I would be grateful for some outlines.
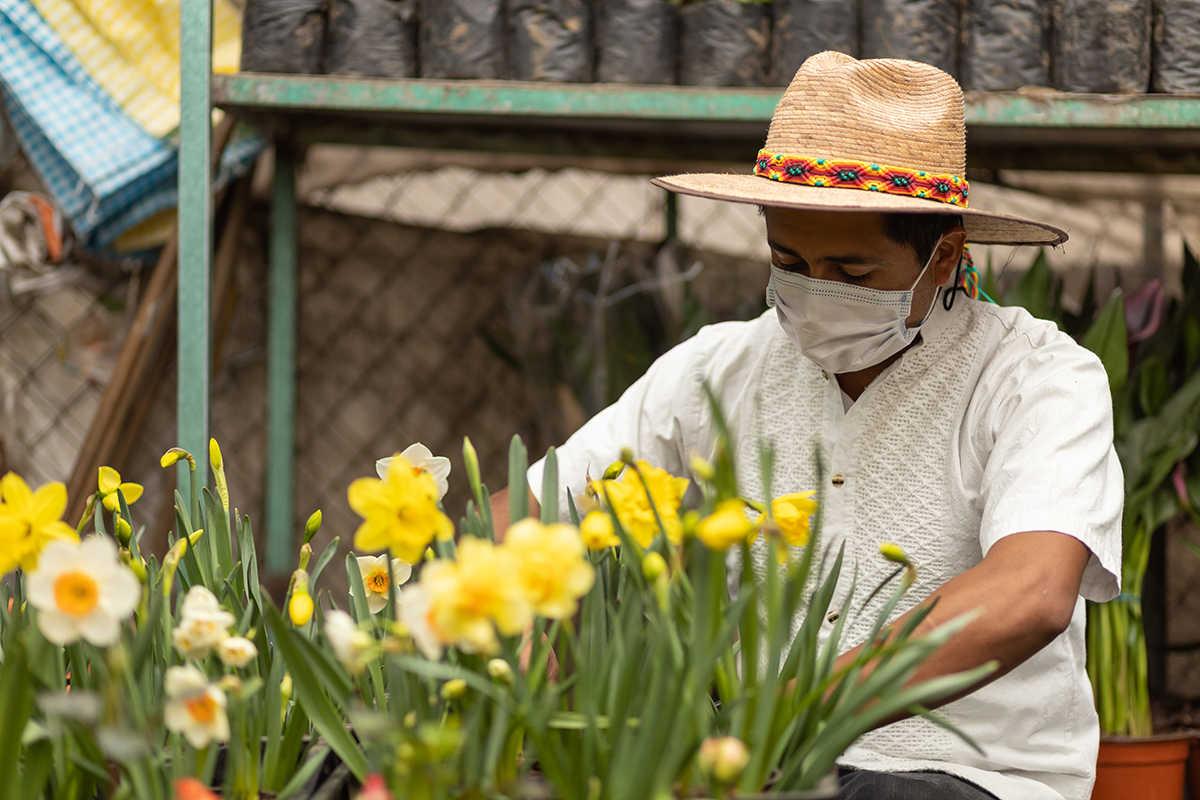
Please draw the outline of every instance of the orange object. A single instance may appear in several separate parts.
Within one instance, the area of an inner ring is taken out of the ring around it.
[[[1183,800],[1188,758],[1193,735],[1166,735],[1142,738],[1102,737],[1097,764],[1097,776],[1091,800]]]
[[[187,777],[176,780],[175,785],[175,800],[222,800],[219,796],[210,791],[203,783],[193,777]]]

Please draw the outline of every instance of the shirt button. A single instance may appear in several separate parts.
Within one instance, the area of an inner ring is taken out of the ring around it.
[[[832,483],[835,487],[839,487],[843,485],[845,481],[844,475],[840,474],[835,474],[832,478]]]

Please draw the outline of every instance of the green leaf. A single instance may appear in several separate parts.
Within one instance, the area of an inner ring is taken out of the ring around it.
[[[1138,399],[1143,412],[1147,416],[1153,416],[1159,414],[1169,398],[1172,390],[1165,361],[1159,355],[1150,355],[1141,364],[1138,389]]]
[[[1029,268],[1016,286],[1005,295],[1003,305],[1023,307],[1033,316],[1039,319],[1056,321],[1056,315],[1051,302],[1054,285],[1054,277],[1049,268],[1044,249],[1040,249],[1030,268]]]
[[[3,649],[4,660],[0,670],[0,705],[4,710],[4,720],[0,728],[0,775],[7,776],[4,781],[19,774],[18,767],[21,749],[21,739],[33,705],[33,680],[29,670],[25,648],[18,635],[21,615],[21,611],[14,607],[10,620],[16,620],[9,627]]]
[[[528,461],[527,450],[520,437],[515,435],[511,440],[509,452],[509,497],[510,523],[514,523],[528,516],[528,492],[526,474],[528,467]]]
[[[558,521],[558,474],[556,452],[555,447],[550,447],[547,451],[544,463],[543,486],[541,505],[541,521],[545,524],[550,524]]]
[[[1116,292],[1102,310],[1089,330],[1083,336],[1081,344],[1098,356],[1107,373],[1111,392],[1115,395],[1124,387],[1128,375],[1129,361],[1123,298],[1121,294]]]
[[[275,637],[277,646],[291,674],[297,698],[316,729],[360,781],[364,781],[369,767],[364,752],[346,727],[346,722],[339,709],[351,691],[348,682],[342,674],[343,686],[331,687],[324,671],[320,678],[315,670],[315,661],[323,661],[322,654],[314,645],[290,627],[272,603],[266,609],[267,622]],[[336,705],[330,696],[330,688],[340,697]]]
[[[340,542],[340,537],[334,537],[325,547],[316,561],[314,566],[310,572],[310,585],[315,586],[318,578],[335,555]]]

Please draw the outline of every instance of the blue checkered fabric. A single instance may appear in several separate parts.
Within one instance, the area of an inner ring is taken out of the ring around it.
[[[28,0],[0,0],[0,90],[13,127],[31,165],[70,223],[80,243],[91,249],[103,249],[124,232],[153,214],[177,204],[178,150],[171,141],[154,137],[142,130],[88,74]],[[256,135],[241,135],[224,154],[221,176],[224,180],[247,169],[265,143]]]

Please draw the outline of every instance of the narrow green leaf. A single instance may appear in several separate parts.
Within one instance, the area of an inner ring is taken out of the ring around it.
[[[528,458],[526,448],[519,436],[514,436],[511,441],[509,452],[509,499],[510,524],[529,516],[528,501],[528,486],[526,476],[528,465]]]
[[[1123,297],[1120,292],[1116,292],[1101,311],[1092,325],[1083,336],[1081,344],[1099,357],[1107,373],[1111,392],[1115,395],[1124,387],[1128,375],[1129,361]]]

